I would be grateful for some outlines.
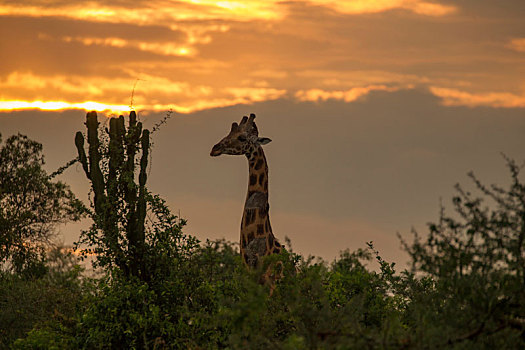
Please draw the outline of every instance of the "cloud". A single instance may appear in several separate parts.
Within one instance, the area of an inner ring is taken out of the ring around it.
[[[299,101],[321,102],[329,100],[337,100],[349,103],[356,101],[374,91],[394,92],[414,88],[410,77],[394,76],[386,80],[384,84],[366,84],[366,78],[354,80],[362,85],[330,90],[330,86],[344,87],[350,84],[343,81],[324,81],[321,88],[298,89],[273,86],[266,81],[233,81],[233,85],[207,85],[175,80],[126,68],[127,77],[82,76],[74,75],[41,75],[30,72],[13,72],[0,81],[0,111],[28,109],[54,110],[67,109],[80,109],[104,111],[119,113],[130,109],[132,90],[134,91],[133,106],[137,109],[148,111],[163,111],[171,109],[181,113],[189,113],[200,110],[287,98]],[[428,86],[431,93],[440,98],[445,106],[488,106],[498,108],[525,108],[525,96],[509,92],[492,92],[480,93],[442,86],[432,86],[432,80],[418,86]],[[283,78],[280,74],[271,72],[278,80]],[[307,76],[312,75],[312,79],[318,75],[311,72]],[[372,74],[372,81],[376,80]]]
[[[396,87],[390,87],[383,85],[370,85],[372,86],[360,87],[355,87],[345,91],[337,90],[328,91],[320,89],[301,90],[296,93],[295,96],[299,101],[314,101],[312,102],[325,101],[331,99],[338,100],[342,100],[346,102],[351,102],[356,100],[359,98],[368,94],[372,91],[391,91],[389,92],[400,90]]]
[[[282,6],[278,6],[278,1],[261,1],[245,0],[236,2],[232,1],[210,1],[206,0],[192,1],[171,1],[153,0],[146,2],[138,2],[131,7],[125,6],[119,2],[114,4],[89,1],[62,2],[58,1],[35,1],[31,3],[5,4],[0,5],[0,15],[38,17],[65,17],[80,20],[96,22],[125,23],[140,25],[159,25],[169,27],[175,21],[208,20],[226,20],[247,21],[261,19],[272,20],[282,18],[284,14]]]
[[[350,88],[371,85],[391,85],[395,84],[409,87],[415,84],[426,84],[431,81],[428,77],[414,74],[403,74],[385,70],[358,69],[354,70],[347,69],[343,70],[334,69],[329,70],[327,69],[306,69],[296,73],[296,76],[309,80],[315,81],[320,88],[333,90],[335,88],[342,90]]]
[[[188,113],[199,110],[242,104],[247,104],[280,98],[285,94],[287,90],[262,87],[226,87],[219,89],[204,85],[192,85],[152,75],[141,74],[141,79],[134,81],[130,78],[117,78],[70,76],[55,75],[51,76],[41,76],[28,72],[13,72],[5,79],[0,81],[0,111],[28,109],[54,110],[69,109],[81,109],[113,112],[118,113],[129,110],[131,106],[121,103],[130,101],[133,88],[134,90],[133,106],[137,109],[148,111],[165,111],[171,109],[181,113]],[[27,96],[23,101],[19,96]]]
[[[343,1],[327,0],[312,0],[309,2],[328,7],[341,13],[350,14],[375,13],[398,9],[408,10],[416,14],[430,16],[444,16],[457,12],[457,7],[450,5],[444,5],[439,3],[416,0],[377,0],[375,1],[365,0]]]
[[[112,94],[120,98],[119,95],[130,95],[134,80],[133,78],[125,78],[94,76],[89,77],[69,75],[40,75],[29,72],[20,72],[16,71],[9,74],[5,79],[0,80],[1,98],[12,98],[24,92],[33,92],[39,95],[43,95],[47,98],[53,99],[59,96],[76,95],[86,97],[111,99]],[[149,93],[160,94],[169,94],[178,93],[207,95],[211,93],[205,86],[195,86],[190,87],[187,83],[175,81],[162,77],[145,74],[141,74],[139,81],[141,81],[140,86]]]
[[[151,42],[132,40],[126,40],[121,38],[109,37],[105,38],[89,37],[75,37],[65,36],[62,40],[66,42],[79,42],[86,46],[95,45],[107,46],[121,48],[133,48],[142,51],[151,52],[157,54],[169,56],[192,56],[196,54],[195,49],[187,46],[163,42]]]
[[[390,92],[415,86],[419,88],[433,87],[448,105],[466,105],[521,106],[520,93],[523,84],[522,57],[492,43],[510,41],[514,50],[522,50],[523,41],[512,26],[501,33],[489,19],[469,20],[466,15],[446,17],[459,11],[459,3],[417,0],[336,1],[332,0],[290,1],[269,0],[265,1],[121,1],[24,1],[3,2],[0,6],[0,30],[17,32],[16,36],[1,36],[0,51],[8,53],[0,66],[0,100],[15,106],[39,106],[41,101],[53,106],[58,102],[79,106],[92,101],[109,106],[126,106],[133,86],[138,79],[135,97],[135,105],[158,110],[171,106],[182,112],[276,99],[285,96],[291,100],[308,101],[337,100],[351,102],[378,90]],[[438,15],[446,18],[423,18],[418,15]],[[482,96],[475,91],[492,91]]]
[[[455,89],[444,88],[431,86],[429,89],[433,94],[441,98],[445,106],[467,106],[471,107],[484,106],[499,108],[525,108],[525,95],[520,95],[504,92],[472,93]]]
[[[9,3],[0,5],[0,15],[38,17],[65,17],[83,21],[121,23],[129,23],[139,25],[153,25],[170,26],[175,21],[210,20],[225,20],[242,21],[265,20],[274,21],[283,19],[288,15],[286,3],[279,0],[242,0],[234,1],[212,0],[201,0],[169,1],[154,0],[146,2],[136,2],[133,7],[125,6],[119,2],[76,1],[72,3],[60,1],[36,1],[20,3]],[[308,3],[329,8],[343,14],[357,14],[382,12],[397,9],[407,10],[419,15],[434,16],[443,16],[456,12],[457,8],[453,6],[419,0],[335,0],[292,0],[287,3]]]
[[[509,43],[508,42],[507,47],[515,51],[521,52],[525,52],[525,38],[513,38],[515,39],[511,39]]]
[[[285,70],[264,69],[259,69],[261,70],[257,70],[250,72],[250,75],[254,77],[265,78],[280,79],[284,79],[288,77],[289,76],[288,72],[284,71]]]
[[[132,49],[167,56],[195,56],[197,52],[196,46],[208,44],[212,41],[212,32],[222,33],[227,31],[231,28],[225,24],[203,23],[196,24],[192,23],[181,23],[171,24],[166,28],[161,28],[151,25],[147,27],[137,27],[130,24],[113,24],[106,28],[109,24],[99,23],[95,24],[87,22],[77,21],[73,27],[70,22],[61,24],[72,34],[62,36],[58,27],[49,33],[43,31],[48,29],[43,26],[37,35],[38,39],[48,43],[54,42],[79,43],[88,46],[98,46],[122,49]]]

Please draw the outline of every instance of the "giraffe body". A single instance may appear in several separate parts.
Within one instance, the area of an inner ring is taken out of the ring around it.
[[[282,247],[273,234],[269,218],[268,185],[268,167],[262,146],[272,140],[258,137],[258,131],[254,121],[255,115],[251,113],[250,118],[244,116],[240,124],[233,123],[229,134],[214,146],[210,154],[212,156],[218,156],[222,154],[243,155],[247,157],[249,168],[248,189],[241,223],[240,236],[240,249],[243,262],[249,267],[257,267],[262,257],[268,255],[281,252]]]

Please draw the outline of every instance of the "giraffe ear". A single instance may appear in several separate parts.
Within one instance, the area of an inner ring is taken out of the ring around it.
[[[270,143],[272,140],[269,138],[263,137],[259,137],[257,140],[258,144],[263,145]]]

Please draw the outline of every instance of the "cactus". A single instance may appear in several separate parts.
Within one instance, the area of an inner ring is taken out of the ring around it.
[[[78,131],[75,137],[75,144],[78,151],[78,158],[88,179],[91,183],[94,195],[94,219],[96,227],[101,231],[102,235],[99,241],[102,242],[104,254],[113,262],[127,275],[133,275],[147,280],[147,273],[144,268],[146,200],[147,193],[146,188],[148,158],[150,144],[149,133],[147,129],[142,130],[142,124],[137,122],[136,113],[132,110],[129,115],[129,124],[126,130],[123,116],[110,119],[108,132],[109,136],[109,141],[106,152],[101,152],[97,115],[95,111],[87,113],[86,119],[88,150],[87,156],[84,147],[84,135]],[[135,180],[135,158],[139,150],[143,153],[140,159],[139,180],[138,186]],[[107,165],[107,169],[101,166],[101,162]]]

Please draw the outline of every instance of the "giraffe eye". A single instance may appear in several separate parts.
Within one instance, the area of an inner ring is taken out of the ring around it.
[[[247,139],[245,136],[241,135],[237,137],[237,139],[242,142],[245,142]]]

